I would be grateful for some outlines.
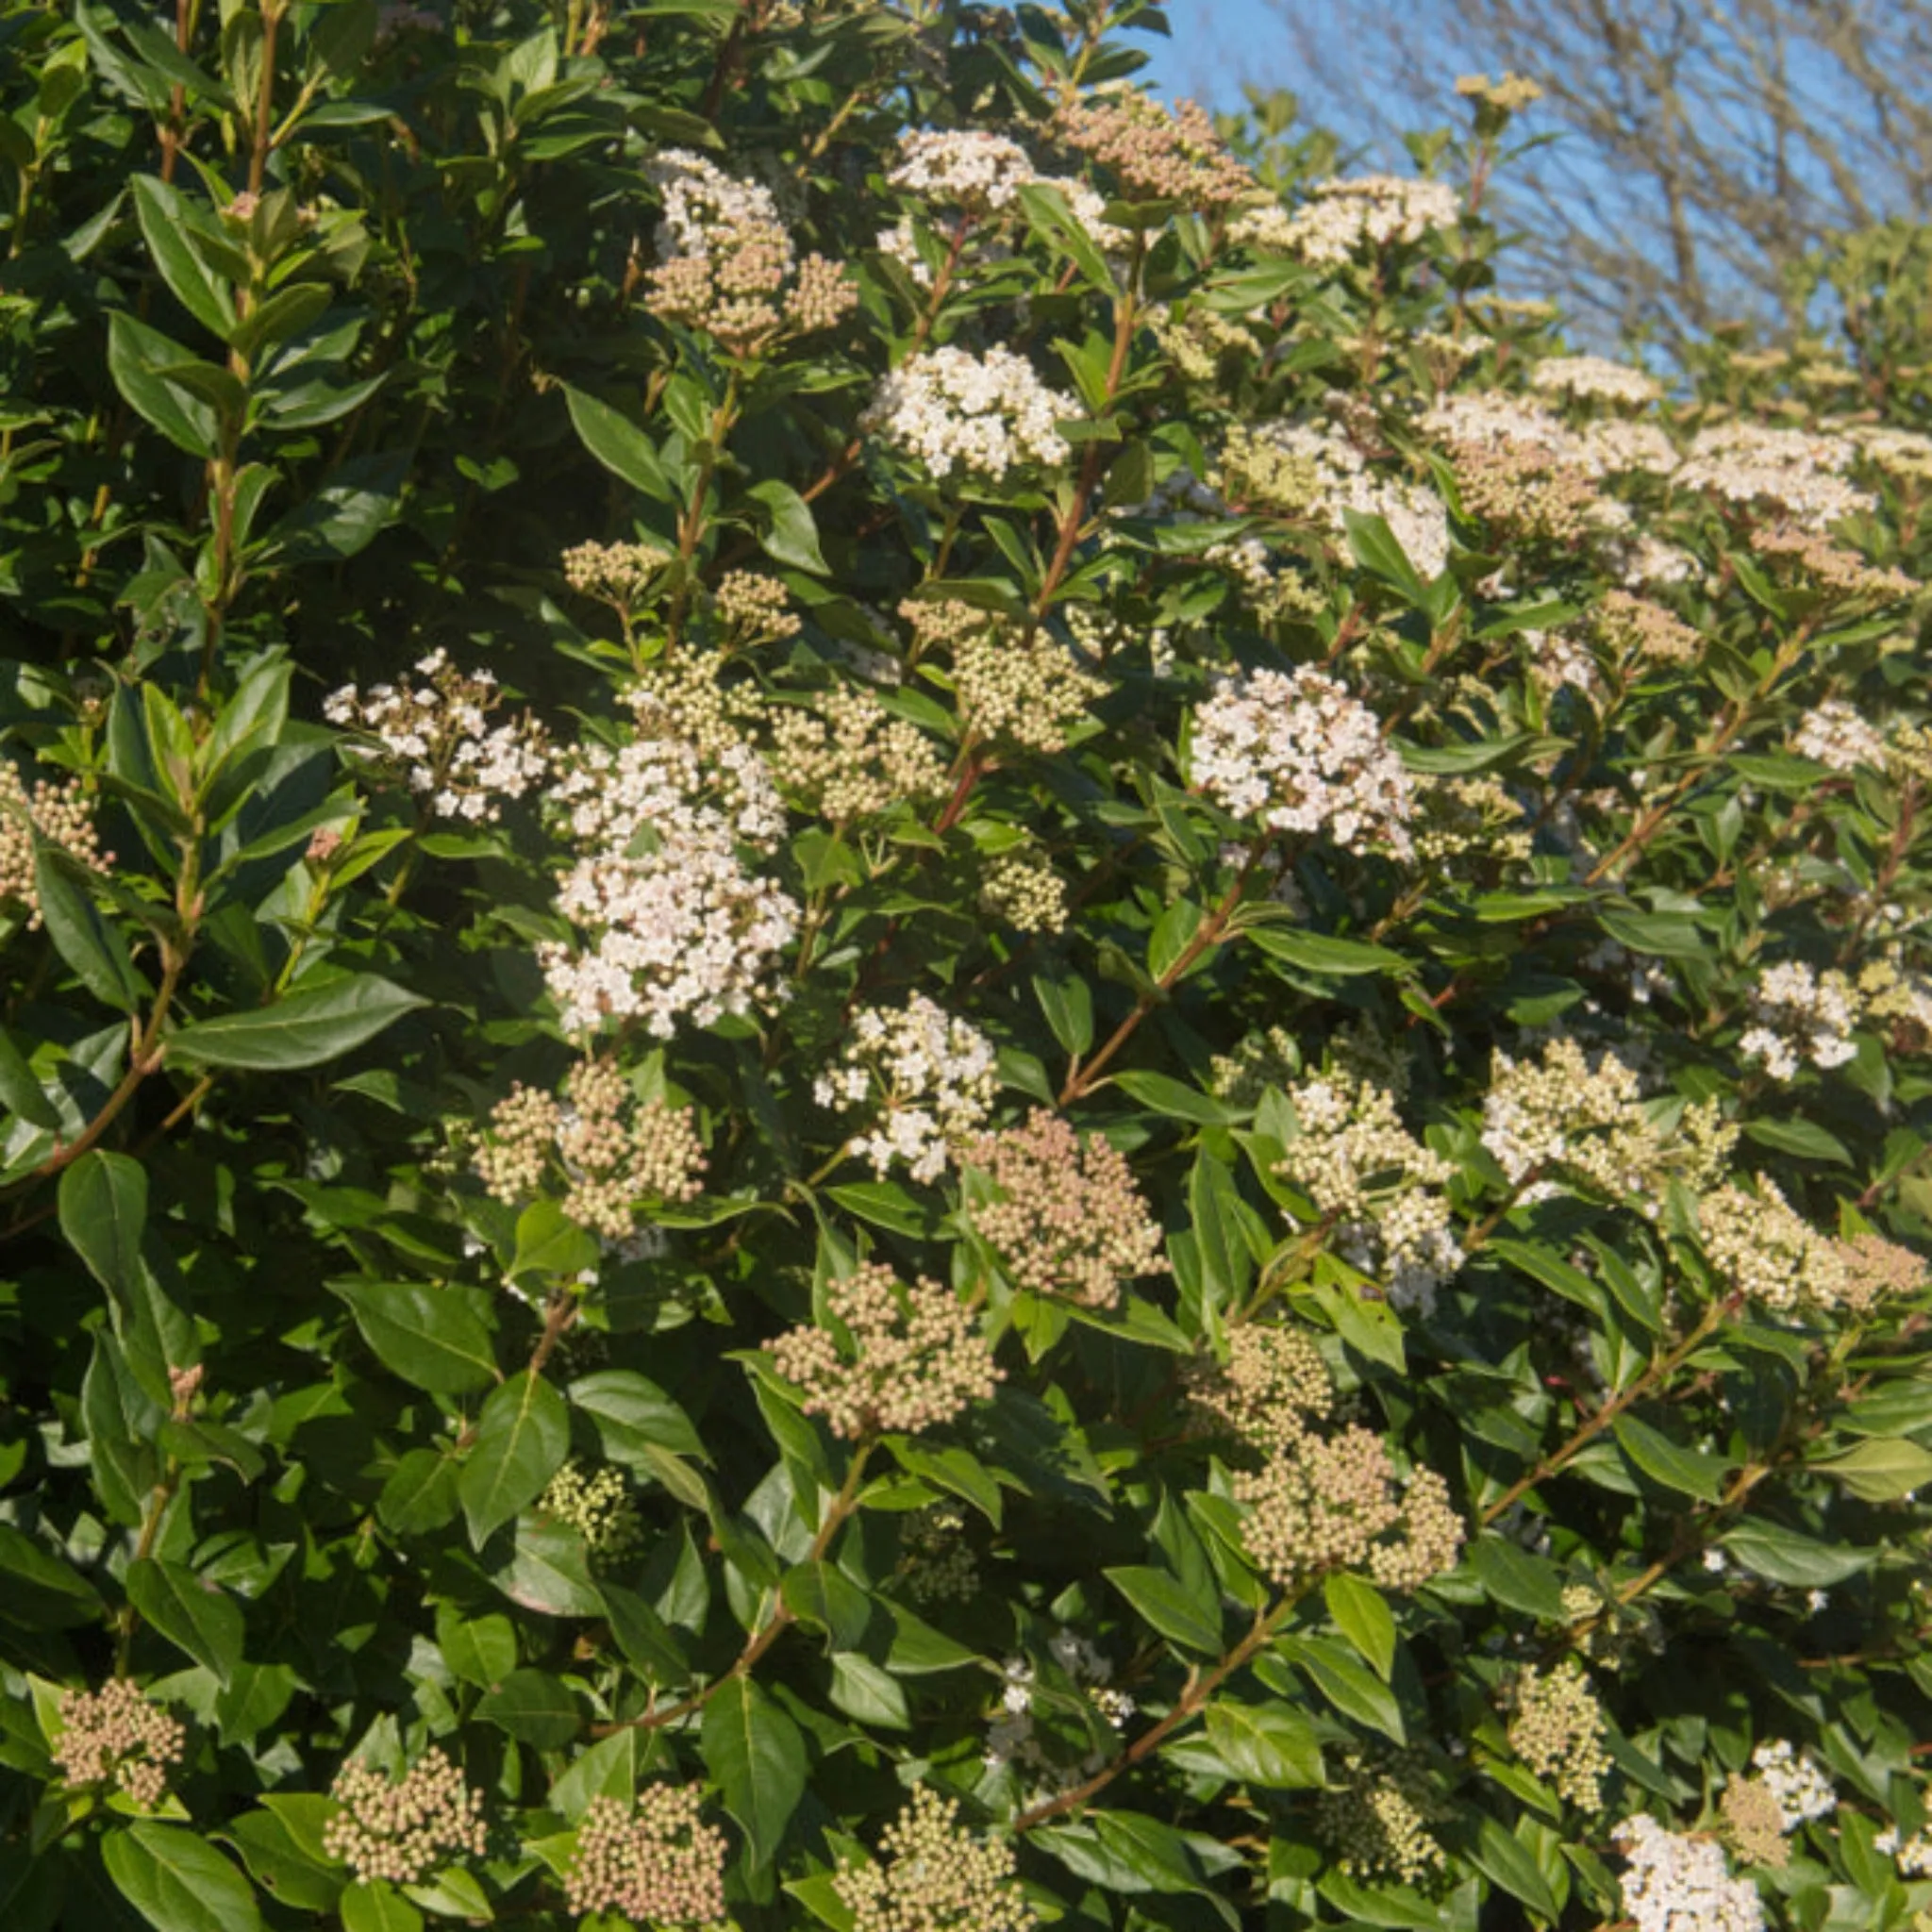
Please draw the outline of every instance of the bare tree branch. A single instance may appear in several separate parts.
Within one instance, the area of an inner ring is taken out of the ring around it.
[[[1526,258],[1587,325],[1607,334],[1641,325],[1677,338],[1735,319],[1785,338],[1803,326],[1805,260],[1827,239],[1895,218],[1932,215],[1932,0],[1407,0],[1395,31],[1385,0],[1275,0],[1305,62],[1304,105],[1372,152],[1398,152],[1401,132],[1444,121],[1455,77],[1467,71],[1509,69],[1538,81],[1546,95],[1524,126],[1561,137],[1524,155],[1502,184],[1502,212],[1526,229]]]

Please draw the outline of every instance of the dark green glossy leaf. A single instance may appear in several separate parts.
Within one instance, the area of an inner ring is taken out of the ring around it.
[[[382,1033],[405,1013],[428,1004],[421,997],[375,974],[349,974],[314,986],[305,986],[257,1010],[229,1013],[179,1028],[168,1037],[168,1052],[173,1063],[211,1067],[286,1072],[312,1067],[348,1053]]]
[[[475,1424],[475,1436],[462,1467],[458,1485],[473,1545],[479,1549],[492,1532],[538,1498],[565,1458],[569,1446],[568,1410],[562,1396],[539,1374],[526,1370],[498,1387],[486,1401]]]

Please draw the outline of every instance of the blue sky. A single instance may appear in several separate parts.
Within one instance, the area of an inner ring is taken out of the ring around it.
[[[1190,94],[1215,108],[1239,106],[1242,82],[1294,88],[1298,66],[1287,29],[1267,0],[1169,0],[1168,12],[1173,32],[1171,40],[1137,34],[1127,38],[1153,54],[1152,75],[1162,92],[1170,95]]]

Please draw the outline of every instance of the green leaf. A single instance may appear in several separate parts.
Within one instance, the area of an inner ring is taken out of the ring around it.
[[[1148,1624],[1180,1647],[1211,1657],[1222,1651],[1220,1606],[1210,1583],[1191,1591],[1167,1572],[1149,1566],[1123,1566],[1106,1569],[1103,1573]]]
[[[664,1684],[681,1681],[689,1674],[690,1665],[678,1638],[652,1606],[630,1591],[605,1581],[599,1588],[611,1633],[626,1659],[654,1682]]]
[[[1339,1629],[1385,1683],[1390,1680],[1393,1665],[1397,1637],[1393,1615],[1382,1594],[1370,1583],[1344,1571],[1331,1573],[1324,1581],[1324,1597],[1330,1615]]]
[[[1619,1445],[1637,1469],[1666,1488],[1709,1502],[1717,1502],[1722,1494],[1724,1476],[1732,1464],[1726,1458],[1683,1448],[1632,1413],[1617,1416],[1612,1425]]]
[[[146,1176],[140,1164],[127,1156],[91,1150],[62,1173],[57,1195],[61,1232],[110,1296],[115,1333],[134,1383],[152,1403],[170,1402],[170,1371],[192,1366],[201,1358],[193,1326],[161,1289],[142,1245],[147,1195]]]
[[[754,485],[748,494],[771,512],[770,521],[760,537],[766,553],[780,563],[818,575],[829,575],[829,568],[821,551],[816,524],[809,507],[793,488],[780,481],[769,479]]]
[[[125,1580],[128,1599],[139,1615],[158,1634],[212,1673],[225,1687],[242,1659],[244,1638],[243,1611],[217,1584],[206,1581],[184,1565],[151,1557],[139,1557],[129,1564]]]
[[[1846,1427],[1864,1436],[1893,1436],[1912,1433],[1932,1425],[1932,1377],[1912,1376],[1890,1382],[1851,1403],[1841,1419]]]
[[[520,1215],[516,1226],[516,1246],[508,1274],[514,1280],[530,1274],[546,1280],[573,1280],[597,1266],[601,1253],[596,1239],[569,1219],[557,1203],[544,1199],[534,1202]]]
[[[240,1853],[256,1883],[284,1906],[304,1912],[332,1912],[344,1887],[344,1870],[326,1861],[321,1850],[319,1821],[312,1835],[297,1829],[287,1815],[287,1807],[304,1802],[303,1793],[266,1798],[261,1807],[244,1812],[225,1824],[222,1834]],[[306,1802],[319,1809],[325,1820],[338,1808],[326,1796],[313,1794]]]
[[[88,1443],[90,1468],[95,1491],[110,1519],[127,1527],[139,1524],[159,1471],[152,1441],[164,1411],[142,1391],[127,1363],[125,1351],[110,1333],[96,1332],[81,1394],[81,1418]]]
[[[1324,1781],[1321,1744],[1312,1725],[1285,1703],[1253,1706],[1218,1698],[1208,1705],[1205,1713],[1207,1735],[1218,1757],[1235,1777],[1267,1790],[1319,1788]]]
[[[1552,1562],[1523,1548],[1501,1534],[1483,1535],[1467,1549],[1465,1561],[1489,1596],[1499,1604],[1542,1621],[1560,1624],[1566,1620],[1560,1575]]]
[[[155,177],[138,175],[131,183],[138,221],[150,254],[171,291],[194,319],[225,343],[235,326],[235,308],[229,290],[208,267],[188,238],[198,225],[197,214],[179,191]]]
[[[721,1789],[726,1807],[746,1834],[746,1860],[754,1871],[769,1865],[806,1789],[807,1757],[804,1739],[796,1724],[746,1676],[733,1674],[706,1705],[702,1729],[702,1754],[706,1766]]]
[[[1245,936],[1265,952],[1308,973],[1334,977],[1408,972],[1411,964],[1403,955],[1378,945],[1330,936],[1275,923],[1267,923],[1244,928]]]
[[[493,1614],[467,1621],[448,1603],[437,1607],[437,1645],[447,1667],[460,1680],[488,1690],[503,1682],[516,1669],[518,1654],[515,1628],[508,1618]]]
[[[348,1304],[362,1337],[384,1365],[413,1386],[435,1392],[462,1393],[489,1385],[498,1377],[491,1334],[463,1291],[423,1284],[339,1279],[326,1285]]]
[[[1555,1922],[1561,1908],[1530,1852],[1491,1815],[1481,1815],[1476,1841],[1468,1854],[1474,1864],[1493,1882],[1548,1921]]]
[[[1036,235],[1070,256],[1090,286],[1103,294],[1112,294],[1116,284],[1106,258],[1087,229],[1072,210],[1061,190],[1051,184],[1042,182],[1022,185],[1017,192],[1029,226]]]
[[[114,383],[128,405],[173,443],[192,456],[212,461],[219,447],[218,416],[205,400],[168,378],[166,372],[193,364],[195,359],[185,348],[119,309],[109,316],[108,367]]]
[[[341,1895],[340,1908],[343,1932],[423,1932],[425,1921],[417,1907],[387,1882],[372,1881],[351,1884]]]
[[[910,1727],[911,1720],[904,1690],[891,1673],[860,1653],[836,1652],[830,1659],[829,1700],[834,1707],[858,1722],[881,1728],[905,1730]]]
[[[59,957],[96,998],[125,1013],[136,1013],[147,999],[147,987],[132,963],[119,930],[107,922],[88,887],[86,871],[46,841],[37,840],[35,855],[36,893],[46,932]]]
[[[1607,933],[1632,951],[1665,957],[1701,958],[1707,953],[1697,923],[1690,915],[1680,913],[1647,913],[1604,908],[1597,913],[1598,923]]]
[[[106,1607],[94,1588],[71,1566],[15,1526],[0,1522],[0,1620],[25,1630],[45,1631],[81,1627],[102,1619]]]
[[[584,446],[595,459],[613,474],[661,503],[673,501],[675,493],[650,439],[608,405],[565,384],[564,391],[572,421]]]
[[[1093,1044],[1094,1029],[1091,992],[1086,981],[1073,973],[1051,974],[1041,972],[1032,975],[1032,985],[1045,1019],[1061,1049],[1073,1057],[1086,1054]]]
[[[145,1169],[130,1157],[93,1149],[63,1171],[58,1188],[58,1216],[62,1234],[98,1282],[116,1295],[129,1293],[142,1268],[142,1244],[147,1211],[148,1186]]]
[[[408,458],[408,452],[390,452],[348,459],[330,473],[312,497],[281,520],[264,539],[265,556],[279,566],[347,560],[362,552],[397,515]]]
[[[202,1838],[187,1829],[142,1818],[122,1830],[108,1833],[102,1841],[102,1859],[116,1889],[157,1932],[261,1932],[261,1923],[250,1885],[233,1865]]]
[[[1879,1554],[1876,1546],[1861,1549],[1827,1543],[1759,1519],[1749,1519],[1736,1525],[1719,1540],[1724,1549],[1748,1570],[1773,1582],[1807,1589],[1829,1588],[1871,1567]]]
[[[300,988],[265,1008],[228,1014],[183,1027],[167,1036],[170,1063],[261,1071],[291,1071],[312,1067],[349,1053],[377,1036],[407,1012],[429,1003],[378,975],[359,974],[341,976],[323,985]]]
[[[48,1132],[57,1132],[60,1126],[59,1115],[10,1037],[0,1029],[0,1104],[23,1120]]]
[[[517,1740],[540,1749],[559,1749],[576,1737],[581,1719],[574,1695],[558,1679],[538,1669],[516,1669],[477,1702],[475,1713],[477,1719],[493,1724]]]
[[[836,1649],[847,1651],[856,1649],[863,1641],[873,1614],[872,1599],[831,1563],[814,1560],[798,1564],[785,1574],[779,1590],[785,1605],[800,1622],[828,1633]]]
[[[1837,1138],[1814,1123],[1801,1119],[1747,1121],[1743,1125],[1744,1136],[1752,1141],[1795,1157],[1850,1166],[1854,1163],[1851,1152]]]
[[[1350,551],[1362,567],[1401,594],[1405,600],[1417,608],[1428,608],[1428,590],[1386,520],[1380,515],[1344,508],[1343,521]]]
[[[1910,1496],[1932,1481],[1932,1452],[1903,1438],[1864,1441],[1846,1452],[1831,1458],[1813,1461],[1809,1466],[1840,1482],[1863,1500],[1875,1503],[1893,1502]]]
[[[1241,1228],[1242,1208],[1238,1185],[1230,1169],[1204,1147],[1197,1156],[1189,1175],[1188,1203],[1205,1288],[1210,1306],[1223,1308],[1237,1305],[1245,1294],[1253,1274],[1253,1257]]]
[[[462,1468],[458,1486],[473,1546],[480,1549],[492,1532],[539,1497],[569,1453],[569,1420],[565,1400],[540,1374],[526,1370],[498,1387],[487,1400],[475,1424],[475,1437]]]
[[[292,1667],[280,1663],[261,1664],[243,1662],[235,1667],[230,1684],[216,1696],[215,1712],[219,1741],[225,1745],[248,1742],[281,1717],[300,1685]]]
[[[595,1617],[605,1606],[589,1573],[583,1540],[574,1528],[525,1513],[516,1524],[514,1546],[509,1559],[490,1580],[513,1603],[541,1615],[555,1617]]]
[[[927,1442],[916,1437],[895,1435],[887,1439],[888,1447],[908,1473],[973,1505],[997,1531],[1003,1524],[1003,1505],[999,1484],[991,1471],[972,1452],[958,1446]]]
[[[333,297],[327,283],[301,282],[281,289],[247,314],[233,330],[232,340],[237,352],[253,361],[264,345],[271,347],[298,335],[320,320]],[[309,427],[318,420],[312,411],[276,410],[275,421],[282,427],[301,426],[290,420],[291,412],[305,417]],[[380,378],[369,382],[345,386],[352,393],[370,394]]]
[[[876,1180],[829,1185],[824,1193],[857,1218],[913,1239],[929,1239],[934,1231],[936,1218],[931,1209],[895,1183]]]
[[[1161,1074],[1149,1071],[1132,1070],[1112,1075],[1111,1082],[1142,1106],[1168,1116],[1208,1125],[1228,1124],[1244,1118],[1241,1111],[1228,1107],[1197,1089]]]
[[[1404,1720],[1394,1693],[1341,1646],[1326,1639],[1301,1637],[1283,1641],[1280,1650],[1306,1673],[1340,1712],[1382,1732],[1398,1744],[1407,1742]]]
[[[420,1448],[405,1453],[389,1477],[376,1501],[376,1514],[385,1526],[399,1537],[429,1534],[453,1521],[458,1509],[459,1464],[441,1449]]]

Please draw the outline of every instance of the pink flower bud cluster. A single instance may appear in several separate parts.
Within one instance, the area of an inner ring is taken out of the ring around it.
[[[706,1161],[688,1108],[672,1107],[661,1100],[638,1101],[615,1063],[585,1059],[573,1069],[566,1081],[568,1106],[519,1083],[491,1113],[489,1136],[473,1157],[473,1165],[493,1197],[516,1207],[542,1192],[547,1183],[560,1188],[565,1214],[609,1241],[628,1238],[644,1203],[688,1201],[700,1192]]]
[[[660,262],[650,272],[648,305],[663,320],[708,332],[735,353],[748,356],[770,346],[785,334],[805,334],[834,325],[858,305],[858,289],[841,266],[816,255],[800,259],[768,189],[730,175],[696,153],[673,147],[654,156],[646,171],[663,198],[664,217],[657,235]]]
[[[997,1197],[971,1209],[974,1226],[999,1254],[1003,1268],[1015,1286],[1041,1294],[1063,1294],[1090,1307],[1109,1308],[1117,1304],[1123,1283],[1165,1270],[1162,1229],[1151,1217],[1125,1158],[1103,1138],[1083,1141],[1066,1122],[1045,1109],[1036,1109],[1025,1124],[983,1137],[969,1145],[962,1158],[995,1183]]]
[[[1018,1883],[1011,1848],[975,1836],[958,1824],[959,1803],[922,1785],[880,1839],[881,1861],[840,1870],[833,1888],[851,1917],[852,1932],[1032,1932],[1039,1923]]]
[[[1335,1409],[1335,1393],[1329,1372],[1314,1343],[1300,1330],[1282,1324],[1243,1324],[1228,1330],[1226,1362],[1191,1362],[1185,1374],[1192,1420],[1204,1431],[1231,1436],[1244,1446],[1270,1454],[1282,1453],[1305,1437],[1311,1423],[1326,1419]]]
[[[1786,1316],[1804,1311],[1867,1313],[1884,1298],[1918,1292],[1926,1282],[1925,1259],[1912,1251],[1867,1231],[1848,1241],[1823,1236],[1791,1206],[1775,1183],[1760,1174],[1749,1189],[1733,1181],[1698,1200],[1700,1243],[1719,1276],[1734,1290],[1774,1313]]]
[[[779,1374],[804,1391],[804,1413],[824,1415],[835,1434],[854,1441],[882,1431],[917,1432],[942,1424],[963,1412],[974,1401],[990,1399],[1002,1374],[974,1316],[951,1291],[927,1278],[906,1286],[882,1263],[862,1263],[850,1277],[827,1284],[824,1296],[829,1327],[808,1323],[764,1343]]]
[[[632,1806],[604,1794],[591,1799],[578,1826],[575,1860],[565,1878],[566,1901],[572,1914],[612,1913],[656,1925],[685,1926],[713,1924],[724,1918],[724,1872],[727,1848],[723,1833],[702,1822],[702,1798],[697,1789],[658,1782],[641,1790]]]
[[[1250,1507],[1243,1526],[1243,1539],[1260,1568],[1284,1589],[1302,1589],[1333,1569],[1360,1570],[1388,1591],[1409,1593],[1457,1564],[1465,1531],[1441,1475],[1421,1468],[1401,1487],[1387,1442],[1368,1429],[1349,1425],[1326,1438],[1304,1433],[1257,1474],[1237,1474],[1234,1496]]]
[[[1067,99],[1061,102],[1051,126],[1055,140],[1114,174],[1122,198],[1134,202],[1178,201],[1192,212],[1210,216],[1260,194],[1255,176],[1226,149],[1207,111],[1192,100],[1181,100],[1170,108],[1146,94],[1126,92]]]
[[[358,1881],[383,1880],[395,1884],[416,1884],[440,1866],[460,1857],[481,1857],[487,1845],[482,1793],[466,1785],[461,1773],[440,1749],[429,1750],[399,1778],[391,1778],[365,1761],[352,1758],[340,1769],[330,1791],[341,1808],[324,1828],[323,1844],[326,1856],[349,1866]]]
[[[166,1792],[168,1768],[181,1759],[185,1739],[184,1725],[125,1678],[113,1678],[95,1692],[70,1689],[63,1692],[59,1707],[61,1730],[53,1746],[53,1760],[71,1786],[113,1782],[135,1802],[149,1808],[158,1804]]]
[[[112,862],[112,854],[101,855],[83,780],[76,776],[59,781],[37,780],[30,795],[15,765],[0,758],[0,901],[13,901],[28,908],[28,929],[37,929],[41,923],[36,878],[35,838],[59,847],[91,870],[104,873]]]

